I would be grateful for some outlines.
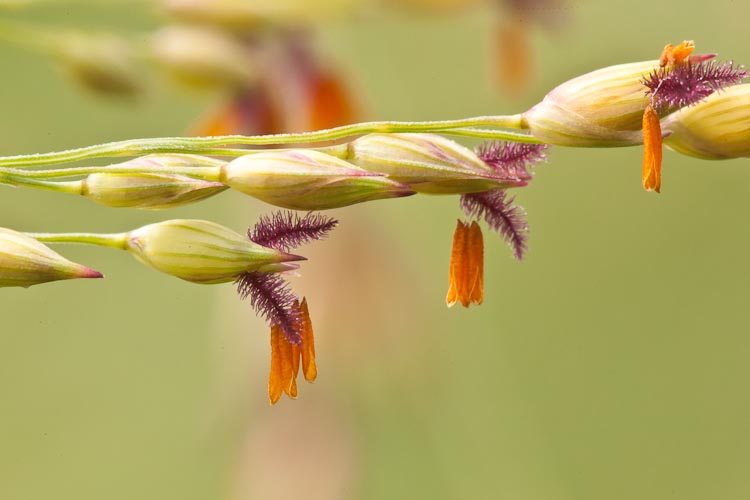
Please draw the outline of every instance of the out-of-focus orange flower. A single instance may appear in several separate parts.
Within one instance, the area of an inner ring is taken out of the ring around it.
[[[453,244],[449,274],[449,288],[446,299],[447,307],[452,307],[459,301],[465,308],[473,303],[478,305],[483,302],[484,289],[483,280],[483,260],[484,256],[482,231],[475,220],[470,224],[458,220],[453,239]]]
[[[514,95],[520,94],[532,78],[533,57],[529,31],[526,24],[518,22],[510,22],[503,20],[496,29],[495,38],[497,59],[498,79],[500,85],[508,92]]]
[[[275,44],[254,43],[251,53],[255,62],[266,59],[273,60],[273,67],[258,72],[258,79],[250,85],[234,88],[228,101],[193,128],[193,134],[209,136],[241,134],[250,135],[313,131],[353,123],[357,119],[356,106],[342,76],[325,65],[311,52],[307,38],[299,34],[290,34]]]
[[[567,13],[570,9],[567,0],[496,0],[498,11],[494,29],[494,58],[493,65],[497,73],[497,84],[505,91],[513,95],[522,93],[534,77],[534,55],[532,35],[536,28],[541,27],[548,31],[558,30],[567,19]]]
[[[280,131],[277,114],[272,107],[267,92],[257,86],[239,91],[228,101],[213,109],[193,126],[191,133],[197,136],[218,136],[240,134],[271,134]]]
[[[352,123],[357,119],[352,99],[339,76],[331,72],[325,72],[316,76],[310,86],[309,97],[309,130],[319,130]]]

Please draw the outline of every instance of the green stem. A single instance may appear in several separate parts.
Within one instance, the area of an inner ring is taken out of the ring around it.
[[[181,153],[236,156],[253,152],[242,150],[229,150],[218,147],[228,145],[248,145],[257,146],[312,143],[337,140],[369,133],[404,133],[431,132],[481,138],[498,139],[535,143],[540,142],[528,134],[517,132],[524,129],[521,114],[510,116],[488,116],[454,120],[415,122],[381,121],[360,123],[312,132],[250,136],[236,135],[209,137],[185,137],[138,139],[114,142],[57,152],[38,154],[0,157],[0,167],[14,167],[25,168],[104,157],[123,156],[136,156],[152,153]],[[516,129],[516,131],[489,130],[478,128],[489,126]]]
[[[119,7],[127,6],[130,7],[134,4],[141,4],[146,5],[152,0],[108,0],[105,2],[93,2],[89,0],[22,0],[18,1],[16,6],[12,0],[9,3],[14,7],[20,6],[24,7],[47,6],[51,4],[57,6],[62,5],[81,5],[98,8]]]
[[[7,184],[13,186],[20,186],[31,187],[51,191],[62,192],[76,195],[81,194],[82,185],[81,181],[63,181],[53,182],[38,180],[25,176],[26,171],[19,171],[22,175],[20,176],[5,172],[0,171],[0,183]]]
[[[93,245],[123,250],[127,248],[127,237],[128,233],[113,233],[109,234],[89,233],[24,233],[28,236],[42,242],[53,243],[72,243]]]
[[[6,178],[14,179],[8,183],[15,184],[17,180],[31,186],[31,182],[45,183],[41,181],[33,181],[36,179],[46,179],[78,176],[103,173],[128,175],[159,174],[182,175],[198,179],[215,182],[219,182],[220,172],[220,167],[169,167],[163,166],[156,168],[129,166],[113,166],[74,167],[59,169],[41,170],[5,169],[0,167],[0,183]],[[52,184],[68,184],[60,182],[53,182]]]
[[[524,143],[535,144],[542,144],[544,143],[527,132],[519,132],[508,130],[496,130],[468,127],[466,128],[449,129],[439,132],[442,134],[493,140],[501,140]]]

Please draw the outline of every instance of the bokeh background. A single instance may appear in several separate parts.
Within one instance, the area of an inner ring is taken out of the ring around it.
[[[518,200],[528,211],[532,231],[528,258],[517,264],[501,239],[486,231],[486,298],[481,307],[447,309],[444,303],[452,230],[460,214],[456,198],[419,196],[371,203],[332,212],[342,223],[329,239],[302,250],[310,259],[292,285],[311,302],[320,374],[317,383],[300,385],[300,398],[267,406],[268,329],[228,286],[194,286],[138,265],[128,255],[97,248],[58,247],[66,256],[106,273],[107,280],[82,280],[0,291],[0,498],[9,500],[84,499],[128,500],[465,498],[571,500],[750,499],[750,333],[749,329],[750,167],[747,161],[707,162],[665,152],[663,195],[644,192],[640,186],[640,149],[582,150],[556,148]],[[442,13],[418,9],[316,21],[316,44],[343,71],[366,119],[443,119],[526,110],[558,83],[599,66],[655,58],[665,43],[694,38],[699,50],[750,62],[746,23],[750,8],[740,0],[634,2],[569,2],[561,9],[566,21],[553,31],[530,27],[535,77],[513,96],[496,88],[493,43],[497,14],[486,4]],[[135,100],[105,101],[82,91],[44,58],[15,46],[0,44],[0,151],[3,155],[50,151],[126,138],[179,135],[218,100],[216,94],[181,90],[149,72],[147,94]],[[171,212],[136,212],[105,208],[67,195],[0,187],[0,226],[29,231],[121,231],[166,218],[205,218],[242,230],[272,208],[233,192]],[[58,2],[6,14],[33,22],[140,32],[164,22],[146,2]]]

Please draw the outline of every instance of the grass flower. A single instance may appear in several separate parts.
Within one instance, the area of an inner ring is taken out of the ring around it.
[[[692,41],[685,41],[675,46],[669,44],[664,48],[659,59],[659,68],[654,70],[642,80],[649,101],[644,111],[642,122],[642,128],[644,148],[642,176],[643,187],[648,191],[661,192],[662,147],[663,137],[660,116],[694,105],[717,91],[739,84],[749,73],[741,66],[735,67],[732,62],[718,63],[712,59],[713,55],[691,56],[695,46]]]
[[[233,188],[273,205],[299,210],[317,210],[337,208],[367,201],[408,196],[415,193],[411,188],[388,178],[382,173],[372,173],[357,167],[349,162],[315,150],[295,150],[291,151],[274,151],[250,154],[233,160],[222,168],[219,181]]]
[[[304,377],[308,382],[313,382],[317,376],[317,368],[315,360],[314,340],[312,325],[310,318],[306,299],[303,298],[302,303],[295,302],[293,307],[298,309],[300,344],[291,343],[287,340],[281,327],[277,324],[271,327],[270,341],[271,347],[271,358],[268,385],[269,402],[272,406],[277,403],[283,393],[294,399],[297,395],[297,385],[296,381],[301,364]]]
[[[636,145],[642,143],[641,127],[642,115],[648,103],[641,80],[658,66],[658,61],[652,60],[607,67],[579,76],[560,85],[547,94],[542,101],[523,114],[524,127],[536,138],[551,145],[582,147],[607,147]]]
[[[482,304],[484,294],[483,260],[484,246],[482,231],[476,220],[484,219],[489,228],[498,233],[511,247],[516,258],[521,261],[527,249],[528,227],[523,209],[514,205],[514,198],[509,198],[505,189],[496,189],[482,192],[462,194],[460,200],[461,207],[470,221],[458,221],[454,234],[449,271],[449,290],[445,301],[450,308],[460,302],[465,308],[472,304]],[[525,183],[531,179],[530,167],[546,160],[547,145],[533,145],[502,142],[481,145],[477,150],[478,156],[498,174],[509,179],[516,179]]]
[[[301,363],[305,379],[312,383],[317,376],[313,331],[306,298],[299,300],[281,274],[298,269],[297,261],[306,259],[288,252],[302,245],[321,239],[337,226],[337,220],[319,214],[309,213],[302,217],[292,212],[279,212],[261,218],[244,236],[213,222],[198,220],[171,220],[145,226],[127,233],[111,234],[77,233],[34,233],[24,234],[9,230],[0,230],[0,286],[27,286],[48,281],[80,277],[102,277],[99,273],[65,260],[40,242],[83,243],[129,251],[141,262],[164,273],[195,283],[204,284],[234,282],[241,298],[249,300],[251,307],[271,326],[271,368],[269,376],[269,397],[272,404],[277,403],[282,391],[295,398],[297,393],[296,378]]]
[[[694,105],[680,110],[666,117],[662,122],[665,137],[664,142],[667,147],[681,153],[704,159],[724,159],[744,157],[750,157],[750,84],[741,84],[713,94]]]
[[[294,399],[297,395],[296,379],[301,359],[305,379],[312,383],[318,374],[315,359],[313,331],[306,298],[300,302],[280,275],[260,272],[244,272],[236,280],[238,292],[242,298],[249,298],[252,307],[271,324],[271,363],[268,387],[270,404],[275,404],[283,392]],[[303,244],[325,237],[337,224],[336,220],[317,214],[308,214],[302,217],[290,212],[279,212],[269,217],[263,217],[248,233],[249,238],[256,243],[273,248],[281,252],[287,252]]]
[[[305,258],[260,245],[225,227],[209,221],[186,219],[176,219],[148,225],[125,234],[124,248],[141,262],[157,270],[190,282],[202,284],[211,284],[235,281],[242,273],[256,271],[269,272],[287,268],[290,262],[302,260]]]
[[[9,287],[16,286],[25,287],[53,281],[80,278],[103,278],[102,274],[89,268],[68,260],[35,239],[24,234],[5,228],[0,228],[0,287]]]
[[[514,176],[508,176],[489,165],[475,153],[455,142],[435,134],[369,134],[343,146],[345,150],[343,156],[356,165],[371,172],[377,172],[387,175],[389,179],[402,183],[417,192],[431,194],[455,194],[526,185],[524,181]]]
[[[661,187],[661,165],[662,133],[660,120],[669,114],[695,104],[715,92],[740,83],[748,74],[742,66],[736,66],[731,62],[717,62],[713,60],[714,54],[693,55],[694,45],[690,40],[674,46],[668,43],[657,60],[607,67],[575,78],[557,87],[546,96],[543,101],[521,116],[523,125],[535,137],[549,144],[571,146],[605,147],[644,144],[642,181],[645,189],[659,192]]]
[[[81,180],[81,195],[102,205],[118,208],[133,208],[155,210],[171,208],[196,202],[208,198],[228,189],[224,184],[195,178],[183,175],[171,174],[148,173],[136,174],[94,173]]]

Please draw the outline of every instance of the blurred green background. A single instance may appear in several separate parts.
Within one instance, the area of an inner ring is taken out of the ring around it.
[[[417,197],[372,203],[332,212],[342,223],[329,239],[301,251],[310,258],[292,285],[309,299],[315,328],[320,375],[315,385],[301,384],[299,400],[267,405],[268,327],[234,294],[231,286],[194,286],[140,266],[127,255],[97,248],[55,247],[68,257],[106,273],[108,279],[59,282],[30,289],[0,289],[0,498],[6,500],[118,500],[466,498],[572,500],[750,499],[750,417],[749,258],[750,175],[747,161],[706,162],[665,151],[663,195],[644,192],[640,186],[640,148],[597,150],[555,149],[518,200],[528,211],[532,231],[528,258],[519,265],[501,239],[486,231],[486,296],[482,307],[446,309],[444,302],[452,231],[460,213],[456,197]],[[560,32],[533,31],[537,78],[520,98],[503,97],[492,84],[491,11],[485,6],[447,15],[391,14],[355,21],[336,20],[320,26],[318,42],[348,74],[371,119],[440,119],[526,110],[559,82],[600,66],[655,58],[665,43],[694,38],[699,51],[750,62],[746,22],[750,8],[738,0],[638,2],[570,2]],[[217,99],[215,95],[180,91],[150,74],[150,94],[135,102],[104,102],[80,90],[44,58],[4,44],[0,48],[0,155],[42,152],[135,137],[179,135]],[[29,231],[120,231],[172,217],[206,218],[242,230],[272,208],[231,191],[196,205],[162,213],[113,210],[63,194],[0,187],[0,226]],[[147,30],[162,22],[144,4],[87,6],[59,1],[23,13],[25,19],[82,27]]]

